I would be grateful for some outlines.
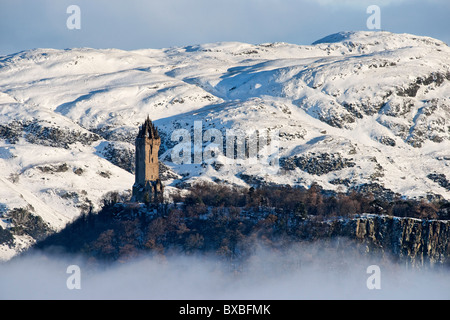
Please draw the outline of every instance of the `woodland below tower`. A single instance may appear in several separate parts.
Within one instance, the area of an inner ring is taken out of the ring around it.
[[[136,163],[135,174],[135,183],[132,190],[132,200],[139,202],[143,202],[150,203],[161,202],[163,197],[163,185],[159,177],[159,165],[158,154],[161,141],[159,133],[148,116],[143,125],[140,127],[139,132],[135,140],[135,158]]]

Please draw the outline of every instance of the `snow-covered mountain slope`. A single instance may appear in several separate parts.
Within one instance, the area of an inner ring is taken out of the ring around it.
[[[126,192],[134,183],[134,138],[139,126],[148,114],[161,131],[162,143],[160,160],[164,162],[164,177],[167,185],[203,179],[241,185],[256,183],[278,183],[308,186],[315,181],[327,189],[347,191],[353,187],[411,197],[440,196],[450,200],[450,49],[445,43],[432,38],[385,32],[341,32],[324,38],[311,45],[272,43],[256,45],[232,42],[206,44],[175,48],[126,51],[114,49],[100,50],[84,48],[62,50],[37,49],[0,57],[0,210],[4,216],[0,226],[9,228],[8,212],[13,208],[26,207],[57,230],[83,211],[100,207],[102,196],[111,191]],[[279,132],[279,170],[272,170],[264,163],[229,161],[221,156],[211,163],[177,164],[171,157],[171,149],[179,142],[170,140],[174,130],[186,128],[193,134],[195,121],[200,121],[203,132],[212,128],[220,130],[224,138],[227,130]]]

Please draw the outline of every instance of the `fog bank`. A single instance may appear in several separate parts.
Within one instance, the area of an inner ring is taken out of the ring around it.
[[[450,299],[450,270],[439,268],[423,270],[409,269],[404,265],[391,262],[384,258],[362,256],[358,250],[337,250],[333,247],[326,249],[322,246],[302,244],[291,248],[277,251],[260,248],[243,264],[225,262],[217,258],[195,255],[177,255],[165,257],[148,256],[106,265],[98,264],[79,256],[49,254],[40,252],[26,255],[0,265],[0,299],[212,299],[370,299]],[[370,265],[377,265],[380,269],[379,277],[380,289],[369,289],[366,282],[374,274],[366,272]],[[69,278],[76,276],[73,271],[67,272],[70,265],[79,266],[79,279],[80,289],[69,289],[67,283]]]

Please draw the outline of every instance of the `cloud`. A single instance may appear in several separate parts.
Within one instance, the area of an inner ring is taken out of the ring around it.
[[[30,254],[0,265],[0,299],[181,299],[200,300],[233,299],[238,300],[259,299],[263,300],[332,299],[450,299],[450,275],[447,270],[407,270],[405,266],[390,262],[384,258],[373,256],[364,256],[359,248],[353,247],[344,241],[340,240],[334,243],[301,244],[281,251],[268,250],[262,247],[256,250],[246,263],[240,265],[227,263],[212,256],[176,255],[161,258],[148,256],[108,265],[95,264],[79,256],[47,254],[40,253]],[[71,274],[66,273],[68,265],[78,265],[80,269],[81,289],[68,289],[66,283]],[[379,265],[381,289],[368,289],[367,280],[371,275],[366,272],[369,265]]]

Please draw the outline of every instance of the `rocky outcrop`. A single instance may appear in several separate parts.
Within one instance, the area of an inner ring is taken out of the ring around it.
[[[431,173],[427,175],[427,178],[437,183],[442,187],[448,190],[450,190],[450,181],[448,180],[444,174],[441,174]]]
[[[101,143],[97,149],[98,154],[115,165],[133,174],[135,173],[135,163],[134,146],[128,143],[114,141],[110,142],[106,141]]]
[[[373,251],[378,250],[391,254],[398,259],[410,262],[412,266],[420,267],[421,266],[448,263],[450,248],[450,222],[441,220],[423,220],[411,218],[403,218],[383,216],[374,216],[355,219],[355,237],[363,242],[367,245],[368,249]]]
[[[85,145],[89,145],[96,141],[100,140],[100,138],[97,134],[82,130],[76,130],[52,125],[52,124],[45,121],[40,121],[36,119],[30,121],[19,121],[15,120],[8,124],[0,124],[0,138],[11,144],[14,144],[18,142],[19,138],[23,138],[28,142],[34,144],[69,149],[70,144],[79,143]]]
[[[343,237],[355,240],[359,247],[368,254],[380,254],[385,257],[391,258],[412,267],[421,267],[450,264],[450,220],[424,220],[420,219],[373,215],[366,215],[350,219],[339,219],[331,221],[321,222],[305,221],[297,234],[310,240],[328,238]]]
[[[301,170],[313,175],[321,175],[326,174],[330,172],[340,170],[349,167],[354,167],[355,163],[350,159],[344,158],[338,153],[328,153],[316,154],[312,153],[314,154],[302,155],[298,156],[298,155],[292,157],[280,159],[280,166],[287,170],[293,170],[298,167]]]

